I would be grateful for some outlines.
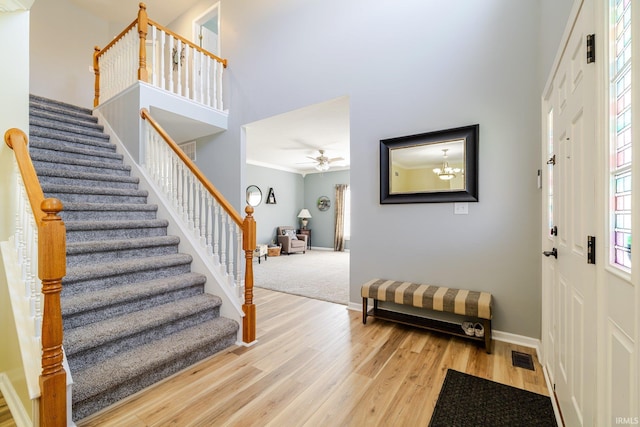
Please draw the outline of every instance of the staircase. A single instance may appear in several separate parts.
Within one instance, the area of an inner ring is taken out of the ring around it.
[[[130,169],[89,110],[35,96],[30,96],[30,153],[46,197],[57,197],[64,205],[62,215],[67,231],[67,274],[64,279],[61,297],[64,331],[64,349],[73,379],[73,420],[79,420],[235,343],[238,323],[219,316],[220,297],[204,293],[205,276],[191,272],[192,256],[178,252],[179,238],[167,235],[168,221],[156,218],[157,206],[146,204],[147,192],[138,189],[138,180],[130,175]]]

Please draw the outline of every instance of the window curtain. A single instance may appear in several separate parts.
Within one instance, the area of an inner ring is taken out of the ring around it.
[[[345,209],[345,192],[348,186],[345,184],[336,184],[335,201],[335,222],[334,245],[334,251],[344,251],[345,242],[344,233]]]

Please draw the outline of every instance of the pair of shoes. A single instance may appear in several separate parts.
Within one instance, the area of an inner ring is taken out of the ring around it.
[[[470,336],[474,336],[475,335],[474,324],[473,322],[465,321],[463,321],[461,326],[466,335]]]
[[[482,324],[480,323],[476,323],[474,326],[474,335],[477,337],[484,337],[484,328]]]

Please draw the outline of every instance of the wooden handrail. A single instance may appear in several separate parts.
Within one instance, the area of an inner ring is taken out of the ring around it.
[[[175,142],[166,132],[151,116],[146,108],[142,108],[139,113],[143,119],[148,121],[174,152],[184,163],[208,192],[212,195],[225,211],[242,230],[243,234],[243,249],[245,253],[245,290],[244,301],[242,308],[245,315],[243,318],[243,342],[248,343],[255,341],[256,333],[256,309],[253,299],[253,256],[256,245],[256,224],[252,215],[254,211],[253,207],[249,206],[245,208],[246,217],[243,220],[240,215],[226,199],[213,185],[198,168],[184,153]]]
[[[62,279],[66,273],[66,230],[59,213],[64,207],[58,199],[52,198],[45,199],[28,151],[28,143],[26,134],[19,129],[11,128],[5,134],[5,142],[13,150],[38,229],[38,275],[42,283],[42,293],[44,297],[41,341],[42,345],[42,372],[39,379],[41,395],[39,405],[41,426],[67,426],[66,383],[66,374],[63,367],[63,329],[60,299],[62,287]]]
[[[182,160],[189,169],[216,200],[231,217],[236,224],[242,227],[243,225],[243,220],[241,216],[218,190],[213,185],[186,154],[180,148],[159,124],[150,115],[146,108],[142,108],[139,113],[143,119],[148,121],[151,126],[156,130],[178,157]]]

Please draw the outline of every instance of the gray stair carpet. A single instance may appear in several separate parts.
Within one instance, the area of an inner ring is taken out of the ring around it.
[[[46,197],[58,197],[65,207],[61,215],[67,228],[67,270],[61,295],[64,331],[64,348],[73,378],[73,419],[77,421],[199,361],[234,344],[239,325],[234,321],[219,316],[221,298],[204,292],[205,276],[191,271],[192,256],[178,251],[179,237],[167,235],[168,221],[157,217],[157,206],[147,203],[147,192],[138,189],[138,180],[130,175],[130,167],[126,165],[90,110],[32,95],[30,99],[30,153]]]

